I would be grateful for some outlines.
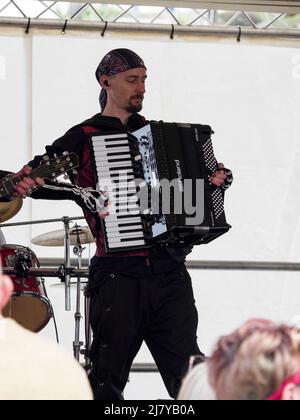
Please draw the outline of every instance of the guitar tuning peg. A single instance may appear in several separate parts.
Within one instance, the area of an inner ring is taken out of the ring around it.
[[[43,158],[44,161],[48,161],[49,160],[49,156],[48,155],[44,155]]]
[[[78,173],[75,169],[72,171],[73,175],[75,175],[75,177]]]
[[[69,153],[70,152],[66,151],[64,152],[63,153],[64,157],[65,156],[69,154]]]
[[[54,153],[54,158],[57,158],[58,157],[57,153]]]

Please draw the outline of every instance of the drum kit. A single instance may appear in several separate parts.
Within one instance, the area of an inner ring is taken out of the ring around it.
[[[20,223],[5,223],[18,213],[22,206],[22,199],[17,199],[7,203],[0,203],[0,228],[58,222],[63,222],[64,229],[50,232],[35,237],[31,242],[35,245],[49,247],[64,246],[64,264],[57,268],[41,267],[39,260],[35,254],[30,248],[19,245],[9,245],[5,244],[0,247],[0,259],[2,263],[3,273],[10,276],[14,285],[14,290],[10,300],[3,312],[3,316],[12,318],[25,328],[36,333],[40,332],[49,322],[53,318],[55,323],[54,311],[46,291],[44,278],[59,278],[65,287],[65,311],[71,311],[71,278],[75,277],[77,286],[75,320],[75,339],[73,343],[74,357],[79,361],[81,353],[85,358],[85,367],[89,368],[89,352],[91,340],[91,330],[89,320],[89,298],[87,284],[89,273],[88,269],[82,269],[82,254],[85,248],[81,245],[94,243],[95,240],[89,228],[77,225],[77,220],[82,220],[84,217],[64,218]],[[86,279],[84,289],[85,305],[85,348],[81,350],[84,343],[80,341],[80,324],[82,317],[80,309],[81,303],[82,279]],[[73,252],[77,259],[77,267],[71,267],[70,247],[73,246]],[[74,220],[76,223],[74,227],[69,226]]]

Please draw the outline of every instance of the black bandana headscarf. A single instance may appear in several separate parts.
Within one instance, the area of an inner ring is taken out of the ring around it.
[[[99,84],[101,76],[111,76],[127,71],[131,69],[140,68],[146,68],[144,63],[142,59],[134,52],[128,49],[115,49],[107,54],[102,60],[99,65],[96,71],[96,77]],[[101,107],[102,112],[106,106],[107,100],[107,93],[105,89],[102,89],[99,100]]]

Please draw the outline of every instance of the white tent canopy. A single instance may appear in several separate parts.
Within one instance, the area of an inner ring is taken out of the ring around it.
[[[38,19],[34,13],[12,18],[8,13],[25,4],[26,0],[15,0],[7,9],[7,16],[0,19],[0,104],[2,121],[1,144],[5,145],[0,156],[0,169],[17,171],[35,155],[43,153],[46,145],[58,138],[69,128],[99,111],[98,99],[100,88],[93,73],[103,55],[115,48],[129,48],[141,55],[147,64],[149,75],[144,113],[148,119],[210,124],[215,132],[213,140],[216,157],[234,171],[234,185],[226,194],[225,208],[228,222],[233,226],[230,232],[208,246],[195,247],[188,261],[222,261],[223,269],[203,270],[190,270],[199,317],[199,347],[209,356],[216,340],[251,318],[267,318],[276,321],[300,325],[300,292],[299,271],[279,271],[277,262],[300,266],[300,183],[296,181],[300,176],[300,29],[270,25],[266,28],[199,25],[179,25],[112,22],[72,19],[44,13]],[[117,4],[190,8],[207,9],[295,14],[300,13],[300,1],[259,1],[135,0],[117,0]],[[74,339],[74,316],[78,288],[72,287],[72,312],[66,312],[64,288],[57,279],[46,279],[46,288],[57,321],[61,344],[71,352]],[[28,246],[40,259],[63,258],[64,247],[38,247],[30,242],[33,237],[64,228],[62,223],[43,224],[4,227],[7,243]],[[71,201],[48,202],[26,199],[21,212],[11,222],[81,216],[80,209]],[[125,394],[126,399],[142,399],[165,400],[169,398],[157,373],[132,373]],[[66,6],[67,2],[76,4],[74,13],[84,4],[111,4],[114,0],[58,0]],[[233,260],[246,268],[249,261],[265,267],[260,270],[229,270]],[[149,352],[143,347],[135,361],[144,364],[153,362]],[[54,326],[50,322],[41,334],[55,340]],[[34,0],[34,5],[47,7],[56,1]],[[95,244],[85,250],[83,258],[92,257]],[[80,333],[83,342],[84,327],[82,323]],[[0,0],[0,9],[5,4],[9,0]],[[175,37],[169,39],[175,25]],[[81,307],[83,312],[83,296],[81,292]],[[272,265],[277,271],[267,271]]]
[[[119,4],[152,6],[171,7],[191,8],[200,9],[206,8],[208,9],[231,10],[257,11],[291,13],[300,13],[300,1],[291,0],[287,1],[276,0],[271,1],[265,0],[258,1],[240,0],[233,0],[229,1],[223,0],[216,0],[212,1],[208,0],[204,1],[190,0],[120,0],[116,2]],[[115,3],[111,0],[93,0],[92,3],[106,3],[110,4]],[[73,0],[71,2],[84,3],[84,0]],[[62,1],[69,2],[69,0],[59,0]]]

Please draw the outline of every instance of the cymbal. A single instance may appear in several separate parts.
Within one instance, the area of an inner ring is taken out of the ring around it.
[[[64,246],[65,232],[64,230],[57,230],[40,235],[32,239],[32,243],[35,245],[53,247],[60,246]],[[90,231],[89,227],[85,226],[86,227],[77,226],[77,228],[75,227],[70,230],[70,246],[74,246],[78,244],[78,235],[81,244],[85,244],[94,243],[95,239]]]
[[[23,204],[23,200],[21,198],[17,198],[13,200],[8,202],[0,202],[0,223],[3,223],[9,220],[15,216],[20,210]]]

